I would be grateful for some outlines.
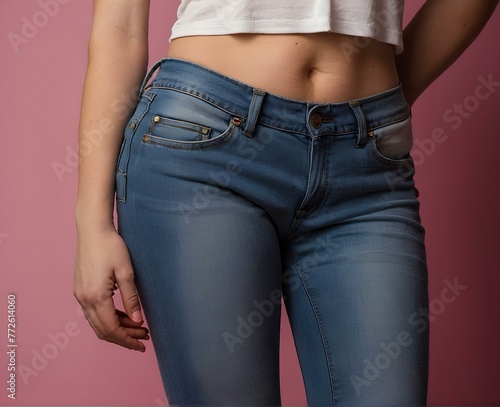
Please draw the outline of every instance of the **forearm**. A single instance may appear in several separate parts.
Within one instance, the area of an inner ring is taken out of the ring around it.
[[[486,24],[498,4],[498,0],[428,0],[404,30],[403,38],[406,50],[396,58],[400,77],[408,101],[411,105],[424,90],[448,68],[452,65],[474,40]]]
[[[82,100],[79,131],[79,152],[77,205],[75,215],[77,227],[86,226],[109,227],[113,225],[114,186],[116,162],[123,135],[123,130],[135,106],[138,88],[144,76],[147,64],[147,34],[133,37],[110,25],[98,26],[92,30],[89,46],[89,58]]]

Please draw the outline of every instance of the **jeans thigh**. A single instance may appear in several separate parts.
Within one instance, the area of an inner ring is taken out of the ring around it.
[[[425,405],[427,390],[429,330],[424,316],[428,306],[427,271],[423,229],[417,219],[413,191],[408,189],[408,198],[395,207],[388,205],[359,217],[297,236],[289,245],[284,260],[285,276],[284,295],[303,374],[309,406],[410,406]],[[389,190],[387,200],[394,193]]]
[[[223,149],[230,137],[219,144],[214,142],[229,135],[222,122],[228,118],[208,117],[206,121],[199,115],[194,121],[188,107],[177,108],[175,117],[171,117],[171,108],[160,114],[157,103],[165,103],[158,94],[145,116],[147,123],[139,131],[131,144],[126,186],[126,200],[118,203],[119,231],[125,240],[133,262],[138,290],[142,302],[169,402],[176,405],[214,405],[231,404],[238,399],[240,405],[278,405],[280,401],[279,380],[279,335],[281,288],[281,264],[279,244],[273,224],[261,208],[213,179],[212,174],[236,177],[227,171],[228,151]],[[151,120],[162,125],[157,128],[151,125]]]

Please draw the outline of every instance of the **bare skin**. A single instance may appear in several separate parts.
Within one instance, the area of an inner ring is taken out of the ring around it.
[[[250,34],[182,37],[172,41],[167,56],[193,61],[258,88],[292,99],[324,103],[345,101],[381,92],[398,85],[399,79],[394,57],[395,53],[394,46],[373,40],[360,40],[351,36],[332,33],[314,33],[316,34],[254,35]]]
[[[125,243],[115,230],[113,219],[115,167],[125,125],[133,111],[138,89],[145,73],[148,57],[148,30],[149,0],[94,0],[94,16],[89,48],[89,59],[81,107],[79,143],[94,146],[79,156],[77,207],[75,213],[77,232],[77,249],[74,274],[74,295],[80,303],[87,319],[99,338],[141,352],[145,351],[143,340],[149,339],[148,330],[143,326],[143,317],[134,282],[134,272]],[[402,82],[407,100],[411,106],[422,92],[456,60],[477,36],[497,6],[499,0],[428,0],[404,32],[405,52],[396,57],[393,46],[372,40],[362,42],[354,37],[330,33],[274,35],[242,35],[187,37],[173,40],[167,55],[196,62],[252,85],[288,98],[326,103],[350,100],[381,92]],[[113,293],[118,288],[122,296],[124,312],[115,308]],[[346,53],[346,43],[352,52]]]

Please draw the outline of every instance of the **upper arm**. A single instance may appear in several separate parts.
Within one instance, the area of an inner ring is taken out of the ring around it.
[[[448,47],[452,48],[462,43],[470,43],[479,33],[488,21],[498,4],[500,0],[427,0],[415,17],[408,26],[408,31],[419,31],[418,35],[419,39],[424,39],[432,40],[434,44],[438,44],[444,48]]]
[[[408,100],[412,102],[463,53],[479,34],[496,8],[500,0],[427,0],[404,30],[404,37],[405,51],[397,57],[397,61],[400,78],[404,85]]]
[[[441,22],[441,28],[451,35],[458,37],[471,37],[475,38],[485,25],[491,16],[498,4],[499,0],[428,0],[429,3],[432,3],[430,10],[436,13],[436,22]]]

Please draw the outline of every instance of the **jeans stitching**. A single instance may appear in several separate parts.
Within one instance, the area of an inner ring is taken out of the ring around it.
[[[410,166],[414,162],[410,154],[407,158],[399,159],[394,159],[394,160],[384,157],[378,150],[376,146],[376,141],[372,136],[370,145],[371,145],[370,150],[372,155],[377,161],[392,167],[405,166]]]
[[[329,138],[326,138],[325,141],[324,151],[326,155],[325,160],[325,167],[323,171],[323,179],[321,183],[321,194],[317,197],[316,202],[313,207],[309,210],[307,215],[319,211],[323,207],[325,198],[329,187],[329,178],[328,173],[329,175],[330,155],[330,147],[331,143]]]
[[[165,148],[169,148],[174,149],[188,151],[202,151],[215,148],[229,141],[239,127],[231,124],[225,135],[224,133],[215,138],[207,140],[190,143],[183,143],[179,141],[162,138],[151,134],[146,134],[142,140],[143,143]]]
[[[127,181],[128,167],[131,155],[132,143],[138,127],[138,125],[143,119],[149,110],[152,103],[156,95],[156,94],[143,93],[137,104],[133,114],[126,126],[124,132],[124,139],[117,159],[115,175],[115,191],[118,192],[116,182],[117,177],[121,177],[121,183],[120,187],[121,191],[120,195],[116,194],[117,201],[124,203],[126,202],[126,193]],[[135,117],[135,114],[140,104],[143,96],[146,100],[143,110],[139,116]],[[131,123],[135,123],[136,125],[134,129],[129,128]],[[120,164],[123,160],[122,167],[120,169]]]
[[[308,289],[307,277],[302,271],[297,259],[294,255],[290,247],[285,251],[294,266],[300,278],[301,282],[310,304],[314,315],[317,322],[318,328],[323,346],[326,363],[330,381],[331,394],[332,400],[332,405],[336,407],[335,375],[335,372],[333,364],[333,356],[330,350],[329,344],[324,332],[323,326],[317,305]]]

